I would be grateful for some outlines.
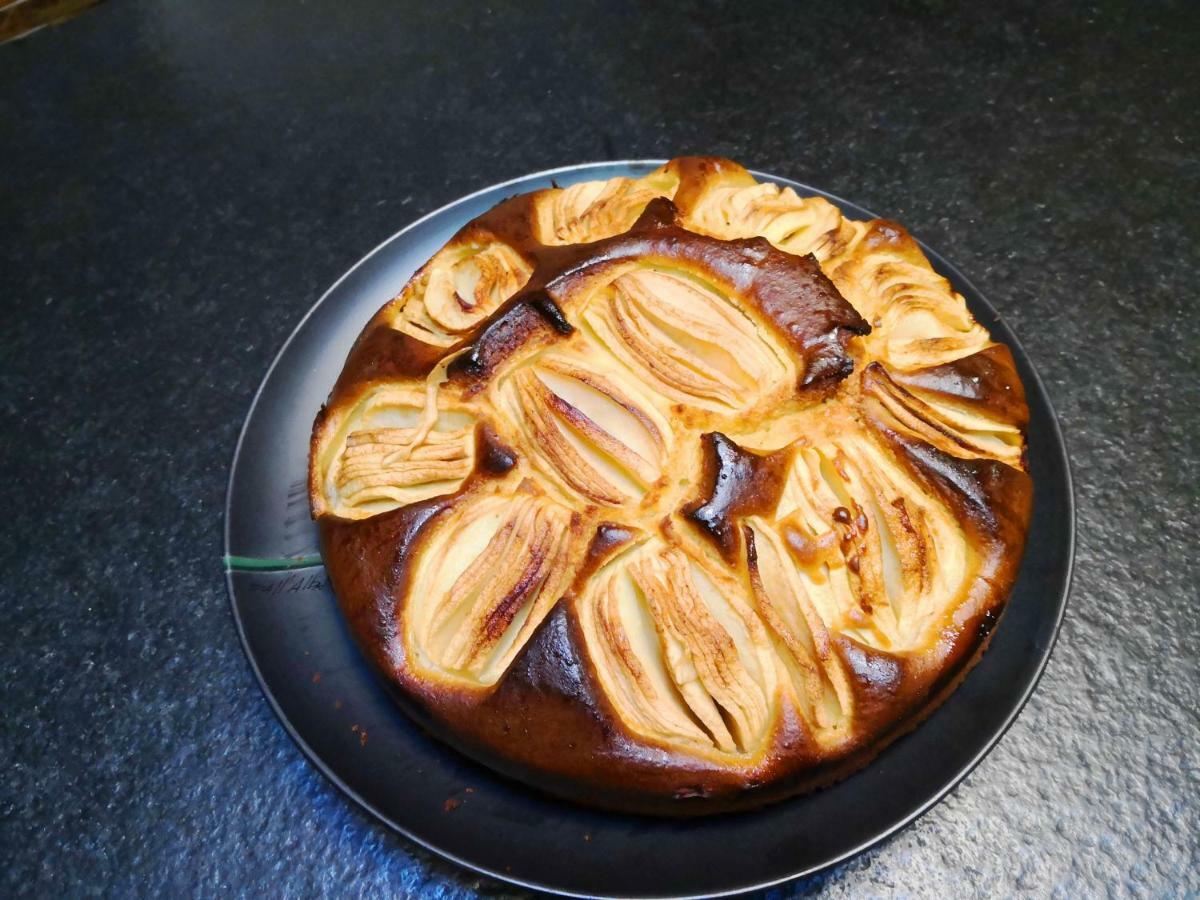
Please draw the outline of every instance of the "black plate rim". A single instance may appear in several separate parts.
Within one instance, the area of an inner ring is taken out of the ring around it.
[[[953,284],[966,287],[1004,327],[1006,340],[1016,357],[1026,363],[1022,377],[1028,393],[1029,378],[1048,414],[1053,430],[1049,436],[1064,475],[1065,511],[1068,533],[1060,596],[1055,598],[1058,608],[1049,640],[1029,684],[999,728],[985,742],[978,752],[924,802],[863,842],[831,858],[780,877],[711,893],[655,895],[674,900],[730,896],[773,888],[816,873],[846,861],[904,829],[955,790],[1004,737],[1037,689],[1058,641],[1073,585],[1078,535],[1074,475],[1062,424],[1042,377],[1016,335],[986,297],[956,266],[915,236],[919,246]],[[417,218],[383,240],[335,280],[299,320],[270,363],[253,396],[232,455],[227,483],[223,527],[223,552],[226,559],[230,553],[230,537],[236,467],[251,422],[268,381],[307,322],[337,289],[359,269],[384,249],[424,223],[476,198],[519,183],[592,169],[618,166],[657,167],[667,159],[629,159],[598,161],[561,166],[529,173],[484,187],[457,198]],[[232,570],[226,566],[225,577],[230,606],[243,652],[260,688],[278,721],[308,761],[342,792],[383,825],[435,855],[471,871],[529,890],[571,897],[589,898],[604,895],[567,891],[501,872],[468,860],[426,840],[391,819],[349,785],[309,746],[287,717],[264,676],[253,653],[237,603]],[[878,218],[872,210],[823,189],[755,169],[748,169],[756,178],[806,188],[843,206],[856,208]]]

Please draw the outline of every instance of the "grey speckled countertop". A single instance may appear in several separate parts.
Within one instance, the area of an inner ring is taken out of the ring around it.
[[[712,152],[823,187],[900,220],[968,273],[1014,327],[1046,380],[1066,431],[1078,486],[1078,559],[1071,605],[1055,654],[1034,698],[999,746],[952,795],[907,830],[845,864],[777,894],[1172,895],[1199,892],[1197,549],[1200,419],[1199,205],[1200,15],[1195,4],[956,4],[936,0],[854,5],[429,3],[122,0],[0,50],[0,447],[6,508],[0,550],[0,681],[3,685],[0,893],[469,895],[502,892],[378,827],[304,761],[266,705],[238,645],[219,562],[224,488],[234,442],[253,393],[276,350],[319,293],[365,252],[412,219],[464,193],[525,172],[585,160]]]

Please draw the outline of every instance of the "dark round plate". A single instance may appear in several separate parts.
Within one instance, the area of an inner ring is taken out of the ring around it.
[[[927,247],[931,262],[964,294],[975,317],[1014,352],[1030,404],[1029,457],[1035,488],[1035,514],[1021,571],[1005,616],[980,664],[924,724],[886,749],[869,767],[831,788],[754,812],[677,822],[601,812],[555,800],[493,773],[430,738],[398,708],[361,657],[342,621],[321,566],[306,497],[306,459],[311,424],[363,325],[459,227],[506,196],[558,184],[644,173],[661,163],[629,161],[577,166],[534,174],[480,191],[425,216],[379,246],[337,282],[300,323],[275,360],[255,397],[234,456],[226,512],[226,567],[232,607],[247,654],[270,704],[307,757],[338,786],[385,823],[426,847],[463,865],[521,885],[580,895],[679,896],[733,892],[776,884],[842,861],[909,823],[952,789],[998,741],[1025,703],[1045,666],[1064,612],[1073,559],[1075,517],[1065,444],[1044,387],[1011,331],[968,280]],[[805,185],[756,172],[762,178],[826,197],[855,218],[874,218],[868,211]]]

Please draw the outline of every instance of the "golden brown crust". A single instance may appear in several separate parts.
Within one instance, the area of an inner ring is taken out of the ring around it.
[[[616,179],[513,197],[466,226],[367,324],[313,429],[309,493],[332,583],[352,632],[408,711],[447,742],[534,786],[598,806],[671,815],[692,815],[756,805],[829,783],[860,766],[939,703],[982,652],[1015,578],[1032,509],[1024,456],[1028,410],[1009,350],[993,342],[903,229],[891,222],[851,222],[825,201],[762,183],[728,160],[685,157],[641,179]]]

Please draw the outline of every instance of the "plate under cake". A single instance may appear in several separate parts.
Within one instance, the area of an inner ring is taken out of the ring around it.
[[[409,712],[439,737],[503,773],[577,801],[626,810],[683,816],[751,806],[816,787],[860,767],[942,700],[982,652],[1012,587],[1029,523],[1032,488],[1025,461],[1026,402],[1010,353],[973,320],[962,299],[895,222],[850,220],[824,199],[761,183],[729,160],[682,157],[641,178],[588,182],[515,196],[469,223],[366,325],[313,429],[309,492],[332,585],[355,638]]]

